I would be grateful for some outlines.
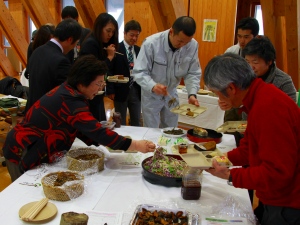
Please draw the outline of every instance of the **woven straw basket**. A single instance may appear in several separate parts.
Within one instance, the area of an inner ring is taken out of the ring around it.
[[[76,149],[72,149],[68,151],[66,155],[67,163],[67,167],[69,170],[78,171],[82,171],[89,170],[89,172],[94,173],[101,171],[104,169],[104,153],[99,150],[91,148],[78,148]],[[86,160],[76,159],[76,157],[84,155],[91,155],[89,154],[94,154],[99,156],[100,157],[96,159]]]
[[[41,181],[45,195],[48,198],[52,200],[63,201],[68,201],[72,199],[74,199],[78,197],[83,194],[84,188],[84,176],[78,173],[70,171],[59,171],[61,172],[56,172],[50,173],[43,177]],[[72,181],[69,181],[60,186],[55,186],[55,182],[57,182],[57,178],[60,177],[70,177],[70,176],[76,179]]]

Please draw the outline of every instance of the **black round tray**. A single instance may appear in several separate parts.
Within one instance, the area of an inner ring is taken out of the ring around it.
[[[219,133],[214,130],[208,129],[204,129],[208,131],[208,135],[207,137],[203,137],[195,134],[193,133],[193,129],[189,129],[187,132],[187,136],[189,140],[194,142],[197,143],[203,142],[214,141],[218,144],[219,143],[222,141],[222,133]]]
[[[178,178],[166,177],[155,174],[151,172],[144,168],[144,166],[145,162],[146,162],[152,158],[152,156],[143,160],[142,165],[143,170],[142,174],[145,180],[152,184],[165,186],[168,187],[181,187],[182,185],[182,178]],[[167,154],[167,156],[169,156],[179,160],[183,160],[182,159],[179,155],[173,155]]]

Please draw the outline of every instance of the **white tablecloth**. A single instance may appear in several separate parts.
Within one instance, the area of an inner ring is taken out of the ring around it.
[[[142,169],[140,165],[122,165],[118,162],[125,161],[137,161],[141,163],[143,159],[151,155],[152,153],[145,154],[137,153],[111,153],[102,146],[98,148],[103,150],[106,156],[105,169],[99,173],[85,177],[85,190],[82,196],[67,202],[50,201],[57,206],[58,212],[55,218],[46,224],[59,224],[61,213],[72,211],[83,213],[92,210],[109,213],[114,212],[119,213],[123,216],[122,220],[122,224],[128,224],[135,208],[139,204],[154,204],[167,207],[182,208],[198,214],[202,216],[210,216],[215,207],[220,206],[224,201],[225,197],[229,197],[232,202],[228,209],[241,210],[245,209],[248,213],[252,214],[252,209],[247,190],[235,188],[228,185],[226,181],[215,177],[205,172],[203,177],[202,190],[200,200],[187,201],[182,199],[181,194],[181,189],[176,187],[169,188],[148,183],[142,176]],[[10,221],[5,224],[27,224],[18,218],[18,211],[24,204],[42,199],[44,195],[42,187],[38,187],[28,186],[20,184],[25,182],[34,183],[40,183],[41,178],[50,172],[61,170],[65,170],[66,166],[62,163],[58,163],[53,165],[45,165],[37,169],[28,171],[12,184],[0,193],[0,217],[1,221]],[[148,139],[153,140],[159,137],[162,133],[159,129],[122,126],[122,127],[114,130],[122,135],[129,135],[134,139]],[[232,135],[224,135],[223,140],[218,146],[221,151],[228,151],[234,147],[234,139]],[[77,140],[74,143],[74,147],[81,146],[85,146],[81,141]]]
[[[200,104],[200,106],[206,107],[208,109],[207,110],[198,116],[194,118],[191,118],[187,116],[179,115],[179,125],[183,124],[184,125],[188,125],[185,127],[192,127],[197,126],[214,130],[220,126],[224,123],[224,112],[226,111],[221,110],[218,104],[218,98],[207,95],[199,95],[198,93],[197,98]],[[180,104],[187,104],[188,102],[188,94],[181,89],[177,89]]]

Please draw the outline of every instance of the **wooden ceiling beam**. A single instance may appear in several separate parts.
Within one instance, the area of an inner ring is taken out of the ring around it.
[[[149,0],[149,4],[156,24],[158,31],[161,31],[169,29],[172,25],[173,23],[178,17],[187,15],[187,11],[185,7],[184,1],[180,0]]]
[[[106,12],[106,9],[104,4],[103,1],[95,0],[88,0],[84,1],[80,0],[74,0],[75,5],[83,22],[85,27],[92,29],[93,27],[94,22],[100,13]]]
[[[169,28],[167,22],[167,20],[166,15],[165,15],[160,3],[159,0],[149,0],[149,4],[153,15],[154,20],[156,24],[156,26],[159,32],[162,31],[163,31]]]
[[[50,11],[49,7],[46,3],[45,1],[27,0],[21,0],[26,10],[30,16],[30,17],[37,28],[47,23],[51,23],[55,25],[57,25],[57,23]]]
[[[13,66],[10,61],[4,53],[4,49],[0,48],[0,66],[4,74],[8,76],[8,75],[10,76],[17,77],[18,75],[18,73]]]
[[[20,61],[25,68],[27,60],[27,58],[26,60],[28,43],[25,37],[20,30],[3,1],[0,1],[0,26],[4,34],[8,40],[11,46],[15,51]]]

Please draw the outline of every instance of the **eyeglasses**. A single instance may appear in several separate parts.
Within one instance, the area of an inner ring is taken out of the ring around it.
[[[96,85],[100,88],[104,87],[106,84],[106,82],[105,81],[101,81],[97,83],[94,84]]]

